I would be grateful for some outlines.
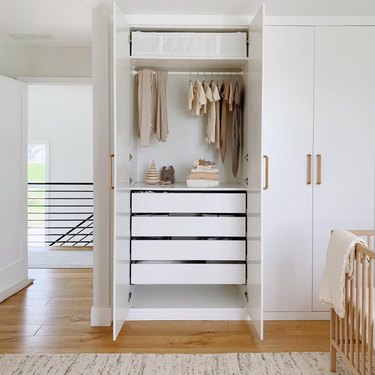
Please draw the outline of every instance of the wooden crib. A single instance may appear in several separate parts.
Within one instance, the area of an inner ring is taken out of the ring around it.
[[[351,369],[353,373],[362,375],[375,373],[375,369],[373,364],[374,344],[374,335],[373,331],[374,327],[375,313],[373,306],[373,300],[375,252],[369,248],[374,249],[374,243],[375,231],[368,231],[352,230],[351,232],[365,239],[369,247],[360,244],[356,244],[354,262],[354,273],[351,279],[346,276],[345,283],[345,318],[340,319],[334,310],[335,309],[331,309],[330,341],[331,361],[331,371],[336,372],[336,357],[337,353],[342,357],[347,366]]]

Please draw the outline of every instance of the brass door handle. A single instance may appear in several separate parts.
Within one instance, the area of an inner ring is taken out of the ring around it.
[[[269,186],[269,157],[267,155],[263,155],[263,157],[265,161],[265,178],[263,190],[267,190]]]
[[[114,190],[113,177],[113,168],[114,154],[111,154],[110,157],[110,185],[112,190]]]
[[[316,156],[317,160],[317,171],[316,184],[319,185],[321,184],[321,154],[317,154]]]
[[[307,176],[306,183],[309,185],[311,185],[312,181],[312,156],[311,154],[307,154]]]

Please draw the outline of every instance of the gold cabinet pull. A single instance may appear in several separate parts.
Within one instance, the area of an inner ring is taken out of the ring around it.
[[[316,184],[319,185],[321,184],[321,154],[318,154],[316,155],[317,159],[317,171]]]
[[[110,157],[110,185],[112,190],[114,190],[113,177],[113,168],[114,154],[111,154]]]
[[[312,181],[312,156],[311,154],[307,154],[307,178],[306,183],[309,185],[311,185]]]
[[[263,190],[267,190],[269,186],[269,157],[267,155],[263,155],[263,157],[265,161],[265,183],[263,189]]]

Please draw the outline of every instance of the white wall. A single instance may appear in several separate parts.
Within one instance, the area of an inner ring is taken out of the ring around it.
[[[92,112],[92,86],[78,86],[30,85],[28,93],[29,116],[28,133],[29,140],[49,140],[49,182],[91,182],[93,178],[93,135]]]
[[[4,75],[13,78],[24,76],[82,77],[91,77],[91,48],[83,47],[34,47],[6,46],[2,45],[0,48],[0,75]]]

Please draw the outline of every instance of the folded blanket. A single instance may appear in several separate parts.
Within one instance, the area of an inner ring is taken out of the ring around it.
[[[353,275],[355,244],[360,243],[366,244],[361,238],[345,230],[338,229],[333,231],[328,246],[325,267],[321,289],[319,298],[322,303],[330,305],[336,312],[340,318],[345,318],[345,273],[350,277]]]
[[[193,180],[197,179],[212,180],[219,180],[219,174],[217,173],[207,173],[202,172],[198,173],[193,173],[188,175],[187,178],[188,179]]]
[[[217,166],[213,165],[202,166],[199,165],[195,167],[196,170],[203,171],[207,171],[215,169],[216,167]]]
[[[207,188],[218,187],[219,185],[219,181],[217,180],[212,180],[194,179],[187,179],[186,182],[188,187],[197,188]]]
[[[203,173],[201,172],[210,173],[219,173],[219,170],[216,168],[204,170],[193,168],[192,170],[191,168],[191,173]]]

